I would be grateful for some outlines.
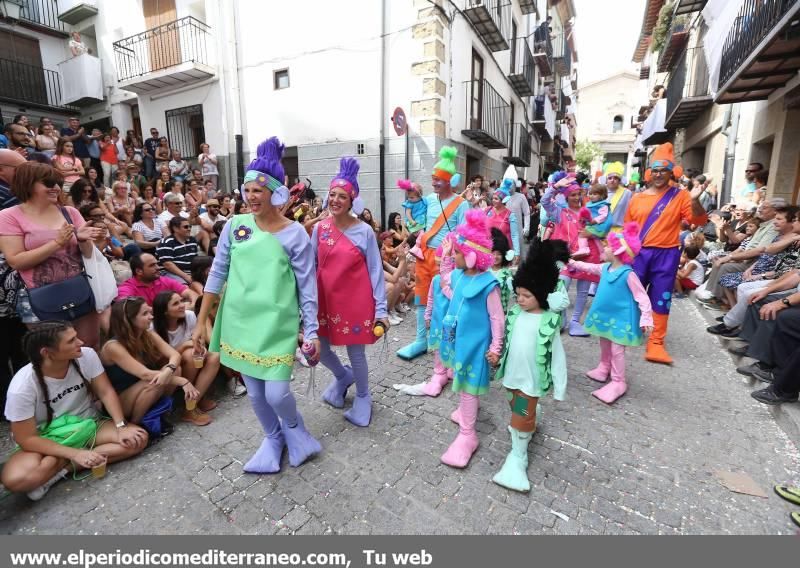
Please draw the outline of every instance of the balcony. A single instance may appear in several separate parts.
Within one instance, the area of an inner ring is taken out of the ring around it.
[[[552,107],[552,103],[546,95],[539,95],[534,98],[534,119],[533,123],[534,130],[541,139],[545,141],[554,139],[555,129],[556,114]]]
[[[687,24],[680,22],[674,22],[668,34],[664,46],[659,55],[657,70],[660,74],[670,70],[672,65],[683,51],[687,43],[689,36],[689,30]]]
[[[499,149],[507,147],[509,138],[509,105],[486,80],[465,81],[466,99],[466,128],[462,130],[462,134],[489,149]]]
[[[676,4],[674,15],[690,14],[691,13],[701,11],[706,5],[708,0],[678,0]]]
[[[517,94],[521,97],[527,97],[532,96],[535,92],[535,71],[533,57],[527,38],[514,38],[512,42],[510,72],[508,77],[512,87]]]
[[[490,51],[495,52],[510,49],[507,39],[510,35],[511,15],[511,4],[509,0],[466,0],[464,13]]]
[[[537,0],[520,0],[519,3],[522,14],[529,14],[538,13],[537,8]]]
[[[33,107],[45,110],[66,111],[75,111],[75,107],[69,106],[62,103],[62,91],[60,77],[58,72],[6,59],[0,59],[0,76],[7,79],[0,81],[0,100],[6,101],[22,107]]]
[[[506,158],[506,162],[513,165],[521,167],[526,167],[530,166],[531,160],[531,133],[523,124],[515,123],[511,127],[509,149],[509,153]]]
[[[666,93],[666,118],[665,125],[668,130],[687,127],[708,107],[713,103],[708,87],[709,83],[707,66],[702,47],[687,49],[682,55],[675,66],[669,78]]]
[[[113,44],[118,79],[120,88],[141,94],[161,89],[189,85],[213,77],[215,73],[210,60],[207,45],[209,26],[192,17],[185,17],[118,41]]]
[[[667,99],[658,99],[652,110],[643,123],[641,134],[643,144],[646,146],[661,144],[669,140],[670,135],[669,131],[665,128],[666,110]]]
[[[25,27],[47,34],[56,35],[64,37],[69,37],[63,22],[59,20],[57,3],[53,0],[23,0],[21,3],[20,19],[19,24]]]
[[[800,70],[800,32],[796,21],[800,15],[800,3],[796,0],[745,0],[726,38],[722,51],[717,92],[715,98],[716,103],[723,104],[767,99],[774,91],[784,86]]]
[[[65,23],[75,25],[86,19],[94,16],[98,14],[97,0],[58,0],[58,19]]]
[[[571,51],[567,39],[567,33],[558,34],[552,41],[553,43],[553,60],[555,71],[557,72],[562,76],[570,76],[572,60]]]
[[[59,63],[58,67],[63,86],[61,104],[70,104],[78,106],[83,106],[101,102],[104,98],[104,86],[100,59],[88,54],[84,54]]]
[[[534,33],[534,47],[533,54],[534,60],[540,71],[541,75],[546,77],[553,75],[553,48],[551,39],[548,33],[538,27]]]

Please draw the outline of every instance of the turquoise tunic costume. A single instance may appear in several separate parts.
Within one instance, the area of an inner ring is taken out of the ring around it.
[[[490,318],[487,308],[487,300],[491,291],[498,287],[498,282],[490,272],[483,272],[470,276],[460,269],[455,269],[451,274],[451,286],[453,293],[442,326],[442,337],[440,347],[440,357],[444,366],[454,370],[453,391],[476,395],[482,395],[489,390],[490,374],[486,354],[492,339]]]
[[[513,279],[513,275],[510,269],[505,267],[498,270],[490,269],[490,271],[495,277],[500,285],[501,301],[503,307],[503,311],[506,315],[508,312],[510,301],[514,294]]]
[[[643,336],[640,326],[641,311],[628,286],[628,275],[633,269],[626,264],[612,271],[610,262],[603,265],[601,277],[596,296],[586,317],[584,324],[586,331],[592,335],[607,339],[618,344],[628,346],[637,346],[642,344]]]
[[[221,364],[248,376],[264,380],[290,381],[300,324],[295,274],[286,251],[276,237],[258,227],[252,215],[238,215],[231,220],[230,251],[230,266],[225,291],[219,307],[209,347],[210,352],[220,352]]]
[[[436,275],[433,279],[431,284],[433,291],[433,303],[429,328],[428,347],[430,351],[439,350],[442,337],[442,321],[449,307],[450,301],[443,292],[441,286],[441,275]]]

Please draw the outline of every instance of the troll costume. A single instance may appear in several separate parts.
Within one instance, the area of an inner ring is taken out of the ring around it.
[[[606,187],[609,187],[609,178],[616,178],[618,184],[615,190],[608,188],[609,192],[607,198],[610,204],[611,224],[611,228],[617,229],[621,229],[624,222],[626,213],[633,194],[622,185],[622,179],[624,172],[624,165],[620,162],[604,163],[603,170],[606,180]]]
[[[338,227],[331,216],[314,226],[311,239],[316,261],[319,304],[319,331],[321,346],[320,362],[333,373],[334,378],[323,394],[323,400],[336,408],[342,408],[347,390],[355,382],[357,391],[352,408],[344,413],[346,419],[357,426],[368,427],[371,417],[371,402],[365,346],[372,344],[378,339],[373,333],[374,322],[388,316],[382,261],[373,230],[368,224],[359,222],[342,231]],[[339,172],[330,185],[331,190],[338,188],[348,193],[355,214],[363,210],[360,197],[357,176],[360,166],[354,158],[341,158]],[[346,346],[350,365],[343,366],[337,355],[331,350],[331,346]]]
[[[425,308],[432,279],[438,271],[435,252],[446,236],[463,222],[465,214],[470,208],[469,203],[451,192],[460,182],[460,176],[456,171],[455,159],[457,155],[457,148],[445,146],[439,152],[440,160],[435,164],[432,179],[434,193],[424,198],[427,208],[425,226],[425,230],[417,242],[422,256],[415,264],[415,296],[417,328],[415,341],[397,351],[397,355],[403,359],[410,360],[426,352],[428,345],[425,318]]]
[[[554,228],[550,238],[566,242],[572,255],[579,250],[579,234],[582,229],[582,223],[580,217],[581,206],[572,207],[568,204],[567,197],[576,192],[581,192],[581,187],[573,177],[564,172],[558,172],[550,176],[548,183],[548,188],[542,198],[541,203],[548,216],[548,220],[554,224]],[[569,266],[561,274],[568,290],[573,278],[577,280],[577,291],[574,309],[571,319],[568,324],[570,336],[584,337],[588,336],[580,322],[585,307],[589,289],[592,283],[600,281],[598,276]],[[583,261],[596,264],[600,262],[601,254],[600,245],[596,239],[590,239],[588,243],[589,253]],[[568,325],[565,318],[564,324]]]
[[[301,313],[305,339],[317,338],[317,290],[312,249],[306,231],[296,221],[274,234],[260,229],[253,214],[242,214],[228,220],[220,235],[217,251],[204,289],[218,295],[225,289],[216,318],[209,349],[220,354],[222,364],[241,373],[254,411],[264,430],[265,438],[258,450],[244,466],[244,471],[254,473],[270,473],[279,471],[284,445],[288,448],[290,466],[296,467],[321,450],[320,443],[307,432],[290,388],[290,383]],[[268,191],[272,206],[280,206],[288,200],[288,190],[281,181],[285,175],[281,160],[284,147],[274,136],[260,144],[244,178],[245,186],[253,184]]]
[[[501,299],[504,313],[507,314],[512,296],[514,295],[513,276],[512,271],[508,268],[512,261],[516,255],[514,251],[509,248],[509,242],[503,233],[498,229],[493,227],[491,230],[492,246],[492,253],[500,255],[500,269],[491,268],[490,271],[495,277],[500,285]]]
[[[528,458],[527,453],[528,445],[535,430],[538,400],[552,390],[555,400],[564,400],[567,381],[566,357],[560,337],[560,311],[568,306],[569,300],[563,284],[559,278],[559,268],[556,263],[560,255],[562,262],[568,253],[559,241],[537,241],[532,246],[526,259],[518,269],[514,277],[514,287],[527,289],[537,299],[541,312],[526,312],[518,304],[512,308],[506,320],[506,340],[496,377],[502,379],[511,412],[509,430],[512,447],[501,469],[493,478],[494,483],[516,491],[530,491],[530,484],[527,474]]]
[[[459,433],[442,457],[442,462],[453,467],[464,468],[480,444],[475,431],[480,396],[489,391],[490,373],[487,351],[499,356],[502,349],[504,317],[498,282],[488,270],[493,265],[492,243],[486,224],[486,216],[480,210],[471,210],[466,215],[466,222],[457,228],[452,247],[463,255],[466,269],[453,269],[454,257],[442,258],[441,274],[450,276],[449,282],[443,279],[443,293],[450,298],[448,309],[442,321],[442,337],[440,347],[440,358],[445,367],[453,370],[453,391],[460,394],[460,404],[451,417],[459,424]]]
[[[520,255],[520,239],[519,220],[513,212],[506,206],[499,212],[491,205],[485,209],[488,220],[488,225],[490,229],[495,228],[499,229],[511,244],[516,255]],[[502,204],[507,205],[511,198],[516,180],[516,171],[513,166],[509,166],[509,170],[513,170],[514,178],[507,171],[499,187],[495,190],[495,194],[500,200]]]
[[[688,191],[682,191],[677,185],[666,183],[661,188],[650,182],[650,186],[646,191],[633,195],[626,216],[626,222],[635,221],[640,227],[639,239],[642,247],[633,264],[633,269],[647,290],[653,310],[654,329],[647,342],[646,360],[657,363],[671,364],[672,360],[664,346],[674,283],[680,258],[680,234],[682,221],[698,226],[706,225],[707,216],[699,201],[695,202]],[[675,163],[672,143],[666,143],[657,147],[652,156],[649,172],[653,169],[666,169],[675,180],[682,175],[682,168]]]
[[[599,273],[601,278],[595,298],[586,318],[585,325],[587,332],[600,338],[601,357],[599,365],[586,373],[587,377],[600,382],[606,382],[610,378],[610,382],[591,394],[606,404],[612,404],[627,391],[625,371],[625,347],[641,345],[643,339],[642,328],[653,326],[651,303],[638,277],[631,267],[641,248],[638,223],[626,223],[622,232],[612,231],[608,236],[608,244],[613,253],[624,265],[613,269],[611,263],[600,265],[583,265],[582,269]]]
[[[419,184],[406,179],[397,181],[397,187],[406,192],[406,199],[402,204],[404,212],[403,219],[410,233],[413,234],[425,229],[425,225],[427,209],[427,205],[424,199],[422,199],[422,188]],[[412,200],[415,196],[419,199]]]

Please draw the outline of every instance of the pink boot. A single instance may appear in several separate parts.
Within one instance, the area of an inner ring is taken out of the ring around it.
[[[420,260],[424,260],[424,256],[421,249],[418,245],[415,245],[414,247],[409,250],[409,253],[416,258]]]
[[[584,238],[578,238],[578,246],[577,250],[571,254],[572,259],[577,259],[586,257],[591,254],[591,249],[589,248],[589,244],[588,239]]]
[[[433,397],[437,397],[449,381],[448,371],[441,362],[438,350],[434,352],[434,372],[431,378],[424,386],[422,390],[423,394]]]
[[[441,458],[443,463],[452,467],[463,468],[467,466],[470,459],[478,447],[479,441],[475,431],[475,425],[477,418],[479,400],[477,396],[461,392],[460,411],[461,418],[459,432],[456,438],[451,444]]]
[[[591,379],[600,382],[607,382],[611,368],[611,346],[612,342],[601,337],[600,341],[601,355],[599,364],[596,368],[586,372],[586,376]]]
[[[459,406],[452,412],[450,416],[450,420],[460,426],[461,424],[461,417],[460,406]]]
[[[627,387],[625,375],[625,346],[613,343],[611,345],[611,382],[591,394],[606,404],[612,404],[627,392]]]

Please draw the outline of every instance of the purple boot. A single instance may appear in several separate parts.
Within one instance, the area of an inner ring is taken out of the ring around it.
[[[286,443],[283,433],[279,430],[277,435],[272,437],[269,436],[265,437],[260,447],[247,463],[244,466],[242,470],[248,473],[275,473],[280,471],[282,453]]]
[[[354,399],[352,408],[348,410],[344,413],[344,417],[353,424],[360,427],[365,427],[370,424],[371,416],[371,397],[369,393],[364,396],[356,396]]]
[[[283,424],[282,429],[285,437],[289,455],[289,462],[292,467],[298,467],[312,456],[323,451],[320,444],[306,429],[302,418],[298,413],[296,426],[292,428],[287,427]]]
[[[344,408],[345,398],[348,389],[355,381],[354,375],[352,369],[349,365],[345,365],[344,368],[346,372],[345,376],[341,378],[335,376],[329,385],[323,393],[322,397],[325,402],[336,408]]]

